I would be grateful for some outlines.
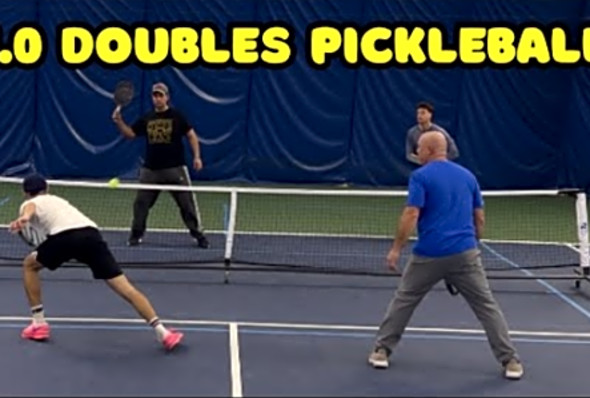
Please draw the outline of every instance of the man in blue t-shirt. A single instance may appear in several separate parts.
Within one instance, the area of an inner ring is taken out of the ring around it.
[[[507,323],[502,312],[492,294],[482,264],[477,241],[482,237],[484,224],[483,200],[478,183],[474,175],[463,167],[447,159],[447,142],[444,135],[436,130],[421,134],[418,144],[417,156],[423,166],[413,172],[410,178],[407,203],[402,215],[393,246],[388,254],[387,259],[390,268],[395,271],[402,251],[417,223],[418,238],[395,295],[388,308],[377,335],[376,343],[368,361],[376,368],[388,368],[388,358],[398,343],[416,307],[435,284],[444,279],[452,283],[466,300],[483,326],[493,353],[504,369],[504,377],[511,379],[520,379],[523,374],[523,367],[509,336]]]

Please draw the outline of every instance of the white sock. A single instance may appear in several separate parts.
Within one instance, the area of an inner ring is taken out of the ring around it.
[[[39,305],[31,308],[31,312],[33,317],[33,323],[38,325],[41,324],[45,324],[46,322],[44,316],[44,314],[43,305]]]
[[[149,321],[149,325],[153,327],[155,331],[158,341],[162,341],[166,336],[169,332],[164,326],[159,319],[159,318],[155,317]]]

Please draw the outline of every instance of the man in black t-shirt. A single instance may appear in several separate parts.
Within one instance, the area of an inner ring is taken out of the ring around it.
[[[191,181],[185,162],[183,140],[185,136],[191,147],[194,156],[193,167],[198,171],[203,167],[198,138],[194,130],[182,113],[168,105],[169,93],[167,86],[162,83],[155,83],[152,88],[152,97],[154,109],[141,117],[131,126],[127,125],[122,119],[120,111],[116,110],[113,114],[113,119],[122,135],[127,138],[145,137],[147,145],[146,155],[144,163],[140,170],[139,182],[149,184],[178,184],[190,186]],[[179,207],[182,219],[189,231],[200,247],[205,248],[209,247],[209,243],[203,232],[197,205],[192,194],[187,191],[171,191],[171,194]],[[130,236],[128,242],[130,246],[138,245],[141,241],[146,229],[146,223],[149,211],[158,198],[160,191],[154,190],[139,190],[134,203],[134,213]]]

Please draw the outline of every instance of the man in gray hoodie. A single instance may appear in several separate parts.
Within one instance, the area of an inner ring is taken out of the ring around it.
[[[427,102],[419,102],[416,107],[416,112],[417,124],[408,130],[406,137],[406,158],[412,163],[419,164],[416,153],[418,140],[423,133],[427,131],[439,131],[444,135],[447,141],[448,152],[447,157],[449,160],[453,160],[459,157],[459,152],[455,142],[448,132],[440,126],[432,122],[434,110],[434,106]]]

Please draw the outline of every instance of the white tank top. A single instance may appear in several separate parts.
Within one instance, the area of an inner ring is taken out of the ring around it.
[[[30,226],[43,236],[56,234],[67,230],[88,227],[98,228],[96,223],[89,218],[66,200],[60,197],[49,194],[42,194],[27,200],[21,205],[20,210],[21,214],[25,206],[29,203],[34,203],[36,208],[35,214],[30,221]]]

